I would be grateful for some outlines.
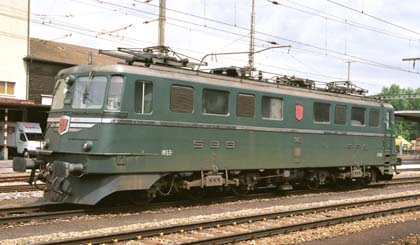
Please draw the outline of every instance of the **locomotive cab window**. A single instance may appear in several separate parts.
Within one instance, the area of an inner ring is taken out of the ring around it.
[[[170,95],[170,110],[174,112],[188,113],[192,113],[193,112],[194,100],[194,89],[191,87],[185,86],[173,85],[171,86]]]
[[[237,116],[242,117],[254,117],[255,115],[255,95],[247,94],[238,94],[237,97],[236,112]]]
[[[316,122],[325,123],[329,123],[330,121],[330,104],[326,103],[315,102],[314,105],[314,121]]]
[[[379,125],[379,116],[380,114],[378,109],[371,109],[369,112],[369,126],[372,127],[378,127]]]
[[[152,112],[153,92],[153,85],[151,82],[143,81],[136,81],[135,86],[135,112],[143,114],[149,114]]]
[[[226,115],[229,113],[229,92],[225,91],[216,90],[208,89],[204,89],[203,91],[202,102],[202,109],[203,113],[213,114]]]
[[[354,126],[364,126],[365,124],[365,108],[355,107],[353,107],[351,111],[351,125]]]
[[[108,97],[106,105],[106,109],[112,111],[120,111],[121,107],[122,97],[122,91],[124,83],[124,81],[123,77],[119,76],[112,76],[110,82]]]
[[[55,85],[53,97],[52,105],[51,109],[53,110],[62,109],[64,105],[64,101],[67,90],[64,88],[66,88],[66,84],[64,81],[64,79],[58,79]]]
[[[279,98],[278,98],[263,96],[262,99],[262,117],[266,119],[282,120],[283,118],[283,100]]]
[[[72,107],[78,109],[98,109],[102,108],[104,101],[107,81],[107,77],[103,76],[96,76],[92,73],[87,77],[79,77],[76,82],[73,100]]]
[[[347,110],[346,106],[338,105],[335,108],[335,118],[334,123],[340,125],[345,125],[347,121]]]

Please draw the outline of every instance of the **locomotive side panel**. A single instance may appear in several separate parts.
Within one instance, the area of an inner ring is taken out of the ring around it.
[[[183,76],[176,73],[152,73],[148,68],[130,68],[131,72],[122,72],[125,68],[121,66],[112,66],[106,69],[77,68],[60,73],[61,78],[72,76],[66,84],[58,83],[59,96],[55,96],[53,109],[48,120],[51,125],[46,134],[47,140],[46,149],[40,152],[39,161],[47,167],[41,178],[47,179],[49,191],[45,194],[50,200],[68,202],[93,204],[113,192],[129,190],[145,190],[151,198],[165,192],[160,189],[175,185],[178,190],[209,186],[232,187],[241,192],[274,184],[280,187],[289,183],[309,183],[311,186],[337,180],[375,180],[378,174],[392,176],[392,167],[396,165],[395,150],[392,145],[393,129],[392,108],[379,102],[356,97],[285,87],[269,84],[253,84],[242,81],[229,83],[221,79],[207,79],[197,76]]]

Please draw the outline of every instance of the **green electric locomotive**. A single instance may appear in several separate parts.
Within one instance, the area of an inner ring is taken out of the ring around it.
[[[353,88],[351,83],[330,83],[327,89],[315,89],[312,81],[288,77],[278,77],[271,81],[265,81],[262,77],[254,79],[241,75],[241,70],[234,67],[213,69],[210,73],[189,69],[174,67],[174,60],[162,59],[162,64],[156,64],[156,55],[146,52],[126,53],[127,64],[103,65],[82,65],[62,70],[57,76],[52,107],[48,119],[44,149],[38,151],[36,159],[14,158],[13,165],[16,172],[28,169],[41,169],[35,179],[46,182],[45,196],[52,201],[93,205],[113,193],[130,191],[131,195],[139,195],[149,200],[159,196],[170,195],[174,193],[216,188],[242,195],[259,188],[289,189],[296,185],[305,185],[314,189],[320,185],[356,182],[364,184],[381,179],[391,179],[398,161],[394,144],[394,113],[391,105],[360,95],[351,95],[360,91]]]

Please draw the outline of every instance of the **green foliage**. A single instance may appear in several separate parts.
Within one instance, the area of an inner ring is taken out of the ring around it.
[[[401,136],[408,140],[411,140],[420,137],[419,132],[419,127],[418,123],[411,122],[405,121],[397,121],[396,124],[396,134]],[[420,99],[394,99],[390,100],[386,100],[386,102],[391,103],[396,111],[403,110],[420,110]],[[389,87],[383,87],[381,93],[378,94],[378,96],[390,96],[403,95],[420,94],[420,87],[414,90],[410,88],[400,88],[398,84],[393,84]]]

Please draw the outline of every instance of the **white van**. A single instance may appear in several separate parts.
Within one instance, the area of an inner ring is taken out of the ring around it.
[[[44,143],[42,131],[39,123],[21,122],[8,122],[8,130],[7,145],[10,150],[14,151],[21,155],[25,157],[29,157],[30,153],[33,153],[37,150],[41,149]],[[3,142],[4,130],[4,122],[0,122],[0,138]]]

